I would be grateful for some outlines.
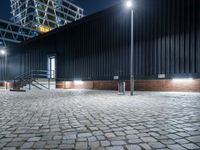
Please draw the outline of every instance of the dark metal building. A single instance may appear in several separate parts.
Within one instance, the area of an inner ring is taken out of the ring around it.
[[[33,70],[48,70],[48,57],[55,56],[56,60],[56,79],[59,81],[68,81],[77,79],[86,80],[113,80],[113,76],[119,76],[120,79],[129,80],[130,64],[130,42],[131,36],[130,32],[131,26],[130,11],[123,4],[119,5],[87,17],[73,23],[52,31],[48,33],[27,41],[15,47],[9,49],[7,72],[9,80],[11,80],[18,75]],[[165,74],[165,79],[170,79],[176,77],[187,77],[200,78],[200,0],[136,0],[134,8],[134,74],[136,79],[158,79],[158,74]],[[2,67],[0,67],[0,79],[4,80]],[[0,60],[0,66],[3,66],[3,60]]]

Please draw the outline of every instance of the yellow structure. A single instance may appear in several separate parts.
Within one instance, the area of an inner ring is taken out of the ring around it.
[[[48,32],[52,29],[51,28],[44,26],[39,26],[37,30],[38,30],[44,33]]]

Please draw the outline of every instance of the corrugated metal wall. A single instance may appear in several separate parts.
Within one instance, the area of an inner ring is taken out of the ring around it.
[[[75,79],[92,80],[106,80],[113,79],[113,76],[118,75],[122,79],[129,79],[130,61],[130,11],[123,6],[121,6],[90,16],[82,20],[67,26],[58,32],[48,34],[15,48],[15,54],[12,49],[9,58],[9,65],[10,79],[17,75],[32,69],[47,69],[47,56],[55,53],[57,57],[57,76],[58,80],[71,80]],[[200,0],[139,0],[135,2],[134,13],[134,73],[137,79],[156,79],[158,74],[166,74],[166,78],[170,78],[176,76],[189,76],[200,77]]]
[[[5,57],[1,56],[0,59],[0,81],[3,80],[5,80]]]

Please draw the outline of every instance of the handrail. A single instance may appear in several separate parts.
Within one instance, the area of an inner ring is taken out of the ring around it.
[[[27,83],[30,85],[32,81],[33,80],[36,78],[40,78],[44,77],[48,79],[48,80],[51,79],[52,76],[55,76],[55,71],[53,70],[33,70],[29,72],[27,72],[18,76],[14,79],[14,86],[17,86],[15,87],[19,86],[19,87],[25,83],[29,82]]]
[[[29,72],[27,72],[25,73],[16,77],[15,80],[27,77],[33,77],[37,75],[42,75],[40,76],[44,75],[43,76],[55,75],[55,71],[53,70],[33,70]],[[42,72],[47,74],[38,73],[36,72]]]
[[[48,87],[47,87],[35,80],[33,81],[46,89],[48,89]],[[32,82],[32,84],[33,84],[33,83]]]

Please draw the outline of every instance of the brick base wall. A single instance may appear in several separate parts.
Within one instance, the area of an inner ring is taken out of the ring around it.
[[[135,81],[135,90],[140,91],[174,91],[193,92],[200,92],[200,79],[196,79],[196,80],[187,81],[183,81],[165,80],[139,80]],[[110,81],[84,81],[81,83],[76,83],[72,81],[68,81],[66,82],[64,81],[56,82],[56,88],[61,89],[87,89],[106,90],[117,90],[118,88],[118,81],[114,80]],[[130,83],[129,81],[125,81],[126,83],[126,89],[127,91],[130,90]],[[13,86],[13,84],[11,83],[7,83],[7,87],[10,88],[14,87]],[[5,83],[0,83],[0,87],[2,88],[5,87]]]
[[[118,88],[118,82],[116,81],[94,81],[93,84],[94,84],[93,89],[102,90],[117,90]]]
[[[188,91],[195,92],[200,92],[200,79],[196,79],[198,80],[187,81],[183,81],[165,80],[139,80],[135,81],[135,90],[140,91],[181,91],[190,92]],[[110,81],[85,81],[81,83],[77,83],[70,81],[64,82],[57,82],[56,88],[68,89],[87,89],[106,90],[117,90],[118,88],[118,81],[114,80]],[[130,90],[130,83],[129,81],[125,81],[126,83],[126,89],[127,91]]]
[[[69,82],[65,82],[64,87],[66,89],[93,89],[93,81],[85,81],[81,83]]]
[[[7,88],[9,89],[13,87],[14,86],[13,83],[7,82]],[[0,84],[0,88],[5,88],[6,87],[6,83],[5,82],[1,82]]]
[[[184,81],[165,80],[139,80],[141,81],[136,81],[136,90],[143,91],[187,91],[196,92],[200,92],[200,80]]]

